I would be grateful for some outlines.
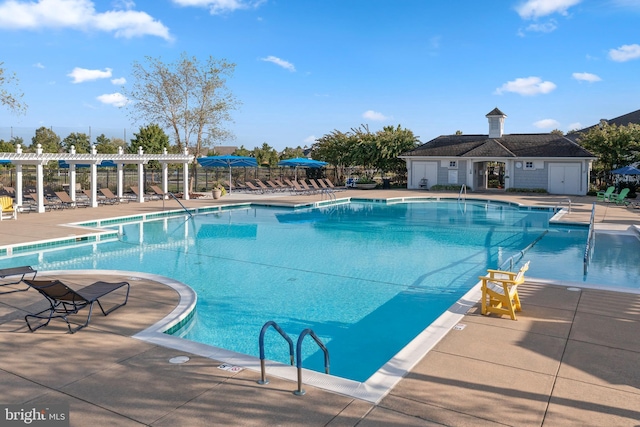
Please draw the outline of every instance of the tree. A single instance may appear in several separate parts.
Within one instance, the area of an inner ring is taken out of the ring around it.
[[[131,143],[128,151],[133,154],[138,153],[138,148],[142,147],[144,153],[149,154],[162,154],[164,148],[169,148],[170,144],[168,135],[156,124],[152,124],[145,127],[141,127],[138,133],[134,133],[135,138],[131,139]],[[159,165],[157,161],[150,161],[149,164],[151,168],[158,168]]]
[[[62,146],[65,151],[69,153],[71,146],[75,146],[76,153],[81,154],[90,152],[90,139],[88,135],[84,133],[72,133],[62,140]]]
[[[5,152],[3,153],[11,152],[15,152],[15,145],[10,142],[7,142],[3,140],[0,140],[0,152]]]
[[[226,78],[231,77],[236,65],[210,57],[202,64],[194,57],[189,57],[184,52],[176,62],[166,64],[157,58],[146,57],[146,65],[134,61],[133,72],[134,81],[131,91],[125,91],[127,97],[136,102],[130,103],[130,112],[133,119],[156,123],[164,129],[171,129],[178,149],[189,148],[197,159],[201,154],[203,147],[208,146],[219,140],[230,138],[230,133],[222,127],[225,122],[231,120],[230,111],[236,109],[239,103],[226,86]],[[197,164],[194,159],[193,169]],[[191,189],[194,174],[192,174]]]
[[[259,166],[276,167],[279,160],[278,152],[275,149],[265,142],[260,148],[255,148],[252,154],[256,159]]]
[[[126,144],[123,139],[118,139],[121,143],[119,144],[106,137],[103,133],[96,138],[96,152],[103,154],[118,154],[118,147],[120,146],[124,147]]]
[[[402,129],[399,124],[396,128],[389,126],[385,126],[382,131],[376,132],[376,151],[378,155],[378,159],[375,163],[376,166],[384,175],[389,172],[393,172],[404,175],[406,172],[406,161],[397,158],[402,153],[412,150],[418,145],[419,141],[412,131],[406,129]]]
[[[251,151],[246,148],[242,145],[241,147],[234,150],[233,155],[239,156],[250,157],[252,153]]]
[[[351,151],[357,140],[350,134],[335,130],[330,133],[319,138],[316,141],[312,146],[312,157],[317,160],[325,161],[331,164],[336,168],[337,180],[344,183],[345,169],[352,165],[352,160]]]
[[[8,108],[12,112],[18,114],[26,113],[27,105],[20,100],[25,95],[18,90],[18,80],[15,74],[7,74],[3,66],[4,62],[0,62],[0,104]],[[8,86],[13,86],[13,90],[7,89]]]
[[[151,124],[145,127],[141,127],[138,133],[134,133],[134,137],[131,141],[129,148],[129,152],[133,154],[138,153],[138,148],[142,147],[144,153],[151,154],[162,154],[164,148],[169,148],[170,144],[168,136],[160,126],[156,124]]]
[[[279,156],[281,161],[282,160],[287,159],[304,157],[304,150],[299,146],[295,148],[292,148],[286,147]]]
[[[44,127],[39,127],[41,128],[36,129],[34,138],[32,136],[32,143],[30,147],[29,147],[31,151],[35,152],[38,144],[41,144],[43,152],[50,153],[59,153],[62,151],[62,147],[60,138],[55,132],[48,128]]]
[[[593,169],[595,175],[608,181],[610,171],[640,160],[640,125],[636,124],[631,124],[624,126],[610,125],[604,120],[597,126],[593,127],[579,137],[577,141],[585,148],[590,151],[598,157]]]

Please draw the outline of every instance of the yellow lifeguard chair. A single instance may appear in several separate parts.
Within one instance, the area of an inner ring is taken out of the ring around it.
[[[515,311],[521,311],[521,305],[517,290],[517,286],[525,281],[524,276],[529,267],[529,261],[527,261],[518,272],[514,272],[488,269],[487,276],[480,276],[479,278],[482,282],[482,292],[481,311],[483,315],[494,313],[502,315],[510,315],[512,320],[517,320]]]

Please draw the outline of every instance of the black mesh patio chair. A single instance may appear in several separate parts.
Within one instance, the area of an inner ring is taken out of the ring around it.
[[[21,266],[10,268],[0,269],[0,287],[8,286],[12,285],[16,285],[24,280],[25,276],[33,274],[31,277],[32,281],[37,276],[37,270],[35,270],[30,266]],[[26,291],[30,288],[28,286],[23,288],[13,288],[12,290],[0,292],[0,294],[6,294],[16,292]]]
[[[44,296],[49,303],[49,307],[37,313],[25,315],[25,320],[29,328],[33,332],[38,329],[49,324],[52,319],[61,318],[66,322],[70,333],[76,332],[89,324],[94,303],[98,304],[102,312],[106,316],[113,311],[127,303],[130,286],[128,282],[111,283],[99,281],[78,290],[74,290],[58,280],[24,280],[24,282]],[[99,299],[126,286],[126,292],[123,302],[105,310]],[[73,329],[68,317],[87,307],[89,309],[86,321],[81,325],[73,324],[77,327]],[[34,328],[28,319],[40,319],[45,321]]]

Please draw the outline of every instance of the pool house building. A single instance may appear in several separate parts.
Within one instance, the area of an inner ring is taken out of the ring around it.
[[[400,156],[407,163],[408,189],[428,189],[436,185],[465,185],[471,190],[481,191],[489,189],[504,190],[511,188],[537,190],[545,190],[551,194],[574,195],[586,195],[589,187],[589,177],[592,163],[597,157],[574,141],[559,133],[521,134],[504,134],[504,124],[506,115],[496,107],[486,115],[489,123],[489,133],[484,135],[470,135],[460,134],[440,136]]]

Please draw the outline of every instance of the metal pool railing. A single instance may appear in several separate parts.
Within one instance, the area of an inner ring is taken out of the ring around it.
[[[498,266],[499,270],[513,271],[515,264],[521,260],[524,256],[526,252],[530,249],[548,233],[548,230],[544,230],[535,240],[522,250],[517,253],[518,254],[513,255],[506,260]]]
[[[592,209],[589,226],[588,235],[583,260],[583,273],[585,277],[588,271],[588,267],[590,262],[591,255],[593,251],[595,236],[595,226],[594,228],[596,203],[594,201]]]

